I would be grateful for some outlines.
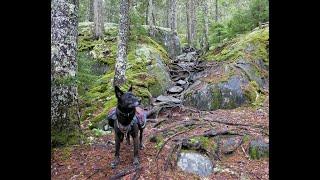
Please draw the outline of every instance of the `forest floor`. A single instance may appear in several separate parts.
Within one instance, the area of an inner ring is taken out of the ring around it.
[[[185,107],[179,107],[167,109],[159,114],[158,118],[153,120],[153,122],[148,122],[143,135],[145,148],[139,151],[140,161],[140,169],[134,169],[133,162],[133,144],[127,145],[125,142],[121,143],[120,154],[120,164],[114,169],[111,168],[110,164],[114,157],[114,134],[112,133],[95,139],[92,143],[73,146],[65,148],[54,148],[51,155],[51,179],[112,179],[118,176],[122,179],[269,179],[269,159],[252,160],[248,155],[249,142],[244,141],[232,154],[222,157],[214,163],[216,167],[219,166],[221,170],[214,172],[208,177],[202,178],[198,176],[184,172],[178,167],[164,169],[170,151],[175,144],[177,139],[194,135],[201,134],[205,131],[210,129],[221,130],[229,130],[233,132],[246,134],[253,138],[259,136],[263,136],[268,143],[269,139],[269,98],[267,94],[267,98],[262,107],[255,108],[251,107],[240,107],[235,109],[208,111],[200,111]],[[170,129],[174,131],[172,136],[167,136],[164,141],[166,143],[161,150],[157,147],[155,142],[151,142],[150,138],[156,134]],[[192,128],[178,128],[187,121],[193,121]],[[162,123],[154,127],[161,120],[166,123]],[[202,123],[204,119],[208,123]],[[160,155],[156,158],[158,151]]]

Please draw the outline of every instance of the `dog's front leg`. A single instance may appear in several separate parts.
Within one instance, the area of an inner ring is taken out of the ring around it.
[[[134,165],[138,165],[139,163],[139,157],[138,150],[139,146],[138,133],[138,129],[139,128],[135,127],[135,130],[133,134],[134,148],[134,156],[133,163]]]
[[[119,156],[120,146],[120,142],[119,135],[116,131],[115,134],[115,149],[116,147],[115,154],[115,158],[111,164],[111,167],[114,168],[119,164],[120,160]]]

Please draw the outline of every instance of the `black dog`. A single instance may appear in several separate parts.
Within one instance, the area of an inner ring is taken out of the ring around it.
[[[138,108],[139,102],[138,98],[133,95],[132,90],[132,85],[127,92],[123,93],[119,88],[120,87],[115,86],[115,92],[118,102],[116,109],[116,117],[113,121],[109,119],[109,126],[113,127],[115,132],[115,148],[116,148],[114,161],[111,163],[111,167],[114,168],[119,164],[120,160],[119,156],[120,144],[123,140],[125,135],[127,138],[127,143],[130,144],[130,135],[132,136],[134,145],[134,153],[133,164],[138,166],[139,162],[138,147],[143,148],[142,140],[143,128],[137,121],[135,116],[136,112],[136,108]],[[140,130],[140,143],[138,140],[138,133]]]

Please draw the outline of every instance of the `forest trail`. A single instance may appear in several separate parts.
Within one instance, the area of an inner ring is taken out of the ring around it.
[[[141,168],[137,169],[132,165],[133,153],[133,145],[121,144],[120,153],[120,163],[118,167],[113,169],[109,166],[114,157],[114,132],[95,139],[88,144],[74,146],[66,148],[54,149],[52,153],[51,174],[52,179],[156,179],[198,179],[201,177],[182,171],[176,164],[179,154],[183,151],[191,150],[204,154],[210,158],[214,166],[213,173],[204,178],[213,179],[269,179],[269,163],[268,159],[253,160],[248,153],[251,140],[262,139],[266,142],[269,143],[269,97],[267,93],[266,100],[261,108],[245,107],[241,107],[233,109],[221,109],[213,111],[201,111],[194,108],[183,106],[181,103],[181,98],[186,89],[193,83],[190,77],[193,73],[201,71],[210,64],[199,61],[199,53],[193,50],[185,49],[183,54],[176,57],[169,66],[171,79],[175,84],[168,89],[167,93],[155,98],[153,105],[161,107],[161,111],[156,113],[156,117],[148,119],[147,125],[144,132],[144,141],[145,149],[139,151]],[[235,143],[227,145],[235,139],[240,139],[239,143]],[[211,62],[210,66],[215,65]]]

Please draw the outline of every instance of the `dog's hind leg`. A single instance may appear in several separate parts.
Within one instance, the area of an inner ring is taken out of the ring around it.
[[[132,134],[134,146],[134,154],[133,163],[134,165],[138,165],[139,163],[139,155],[138,153],[139,149],[138,145],[139,146],[138,132],[138,128],[137,125],[133,128],[135,128],[133,134]]]
[[[140,129],[139,143],[139,146],[140,150],[144,149],[144,145],[142,140],[143,134],[143,129]]]

